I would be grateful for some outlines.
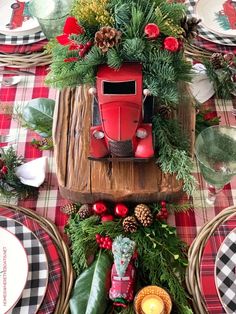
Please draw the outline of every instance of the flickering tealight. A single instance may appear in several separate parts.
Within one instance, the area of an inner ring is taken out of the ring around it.
[[[164,303],[162,299],[156,295],[148,295],[144,297],[141,303],[141,306],[142,314],[164,314]]]

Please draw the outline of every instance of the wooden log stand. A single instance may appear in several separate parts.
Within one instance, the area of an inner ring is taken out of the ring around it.
[[[117,161],[109,162],[101,162],[88,160],[89,150],[89,131],[91,124],[91,115],[92,99],[85,86],[74,88],[66,88],[59,93],[55,110],[53,131],[54,147],[54,152],[56,163],[56,171],[58,179],[59,187],[62,196],[74,202],[89,203],[99,200],[105,200],[119,202],[123,201],[140,202],[153,202],[162,199],[175,200],[182,195],[182,182],[176,180],[175,176],[163,174],[160,169],[153,160],[147,163],[121,162]],[[193,146],[195,118],[193,105],[186,105],[186,90],[184,87],[182,100],[178,112],[178,116],[184,128],[189,135],[191,143]]]

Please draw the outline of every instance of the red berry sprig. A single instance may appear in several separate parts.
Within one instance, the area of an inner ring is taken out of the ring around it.
[[[79,55],[82,59],[88,51],[89,51],[93,44],[91,41],[89,41],[85,44],[79,44],[78,47],[79,51]]]
[[[99,247],[104,249],[111,250],[112,248],[112,239],[108,236],[106,236],[104,237],[99,234],[96,234],[96,242],[98,243]]]
[[[161,207],[160,211],[156,214],[156,219],[159,220],[167,220],[167,219],[169,215],[168,211],[166,207],[166,203],[165,201],[161,201]]]

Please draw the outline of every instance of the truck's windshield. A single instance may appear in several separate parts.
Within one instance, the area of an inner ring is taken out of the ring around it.
[[[117,82],[113,82],[103,81],[103,94],[115,95],[120,94],[118,95],[124,94],[122,95],[131,94],[135,94],[136,92],[136,83],[135,81]]]

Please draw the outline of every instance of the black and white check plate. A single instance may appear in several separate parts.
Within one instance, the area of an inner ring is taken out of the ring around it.
[[[236,274],[235,270],[236,266],[236,228],[230,233],[228,234],[221,246],[217,254],[215,265],[215,282],[219,297],[222,304],[227,314],[231,314],[236,313]]]
[[[8,35],[0,34],[0,44],[13,45],[22,45],[31,44],[42,40],[46,38],[43,32],[41,31],[39,31],[34,34],[21,36],[12,36]]]
[[[202,25],[200,23],[199,28],[199,36],[203,38],[218,44],[225,45],[236,46],[236,37],[233,37],[221,36],[209,30]],[[187,16],[190,17],[196,17],[195,8],[198,1],[199,0],[185,0],[185,3],[187,7]],[[200,18],[202,17],[197,17]]]
[[[0,226],[6,229],[17,237],[21,242],[26,251],[29,265],[29,270],[28,277],[25,288],[22,294],[21,298],[16,305],[8,314],[35,314],[40,306],[42,302],[47,288],[48,278],[48,267],[47,258],[45,252],[41,243],[33,233],[26,227],[20,223],[12,219],[0,216]],[[16,262],[16,268],[17,266],[17,260]]]

